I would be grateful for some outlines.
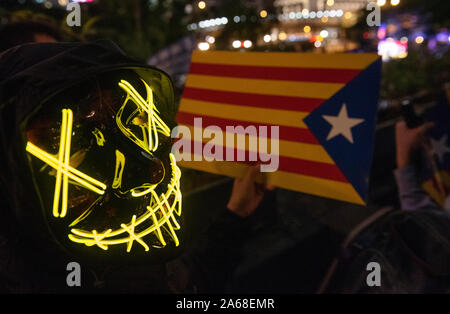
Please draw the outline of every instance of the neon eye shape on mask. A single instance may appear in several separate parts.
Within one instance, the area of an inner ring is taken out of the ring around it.
[[[159,115],[159,112],[154,103],[152,90],[145,81],[142,81],[145,87],[147,95],[146,101],[130,83],[122,79],[118,85],[128,94],[122,106],[117,112],[116,121],[119,128],[125,135],[143,149],[150,153],[155,151],[158,147],[158,132],[170,138],[170,129],[164,122]],[[146,120],[145,123],[140,123],[139,127],[141,131],[142,139],[141,139],[125,125],[130,124],[135,119],[139,120],[139,116]],[[124,117],[124,111],[129,101],[132,101],[136,107],[128,117]]]
[[[70,157],[70,151],[72,132],[73,114],[70,109],[62,109],[62,121],[61,128],[59,152],[56,158],[51,155],[30,142],[27,142],[26,151],[38,158],[56,170],[56,179],[53,204],[53,216],[62,218],[66,216],[67,210],[68,190],[69,178],[83,187],[88,189],[100,195],[105,194],[106,185],[77,170],[69,165]],[[61,208],[60,206],[61,186],[62,186]]]

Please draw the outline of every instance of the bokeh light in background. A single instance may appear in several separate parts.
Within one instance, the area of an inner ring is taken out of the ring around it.
[[[203,50],[201,51],[209,50],[210,46],[209,43],[205,42],[201,42],[199,43],[198,44],[198,49]]]
[[[261,10],[259,14],[261,18],[266,18],[268,14],[266,10]]]
[[[370,12],[365,9],[369,0],[292,0],[274,1],[256,0],[252,1],[198,0],[185,2],[164,0],[141,0],[131,1],[109,0],[78,1],[82,7],[82,27],[75,28],[66,27],[63,19],[67,14],[65,8],[70,0],[4,0],[15,5],[11,12],[22,10],[31,10],[42,16],[46,15],[67,33],[73,35],[72,40],[83,38],[90,40],[108,38],[116,42],[128,53],[137,59],[144,60],[168,51],[169,57],[175,51],[189,47],[200,50],[289,51],[323,53],[358,52],[369,52],[378,53],[385,62],[408,60],[420,49],[426,49],[435,57],[441,58],[446,55],[450,45],[450,34],[443,9],[436,10],[433,14],[421,11],[422,6],[432,9],[433,0],[423,2],[415,7],[408,0],[374,0],[381,11],[381,25],[372,27],[367,26],[366,18]],[[9,17],[2,17],[2,23],[9,21]],[[429,20],[435,16],[442,20]]]
[[[206,8],[206,4],[205,1],[199,1],[198,6],[198,8],[202,10]]]
[[[407,45],[407,41],[401,41],[395,40],[391,38],[387,38],[386,40],[383,40],[379,42],[378,47],[378,54],[381,55],[384,61],[387,61],[392,58],[405,58],[407,55],[408,49]]]
[[[415,39],[415,42],[418,44],[422,44],[424,41],[424,37],[419,35],[419,37],[418,35]]]
[[[234,40],[232,44],[233,48],[240,48],[242,46],[242,42],[238,40]]]
[[[287,34],[284,32],[280,32],[278,36],[278,39],[282,41],[283,41],[287,39]]]

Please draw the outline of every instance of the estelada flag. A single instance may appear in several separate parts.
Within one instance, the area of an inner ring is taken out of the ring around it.
[[[192,134],[203,131],[194,129],[194,118],[202,118],[202,128],[212,125],[218,126],[225,132],[227,126],[279,126],[279,166],[277,171],[266,173],[266,183],[276,186],[319,196],[365,205],[367,199],[369,176],[372,160],[381,73],[381,59],[376,54],[330,54],[263,52],[194,51],[183,94],[180,101],[177,123],[190,128]],[[180,166],[233,177],[242,177],[250,162],[202,161],[181,161]],[[204,138],[197,144],[191,136],[191,145],[203,145],[212,139]],[[226,149],[226,140],[221,138],[221,145]]]

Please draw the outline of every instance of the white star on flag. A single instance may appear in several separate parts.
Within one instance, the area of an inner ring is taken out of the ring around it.
[[[443,135],[439,140],[434,140],[436,139],[431,138],[432,148],[433,153],[436,154],[440,162],[443,163],[444,161],[444,156],[445,154],[450,152],[450,148],[446,145],[447,139],[447,135]]]
[[[330,140],[335,137],[341,134],[351,143],[354,142],[351,130],[353,127],[365,121],[364,119],[356,118],[349,118],[347,111],[346,104],[344,103],[338,115],[339,116],[335,116],[323,115],[322,116],[332,127],[328,135],[327,140]]]

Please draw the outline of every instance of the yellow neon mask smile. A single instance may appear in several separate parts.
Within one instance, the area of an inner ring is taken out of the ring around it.
[[[146,212],[138,218],[134,215],[130,223],[121,225],[122,228],[114,231],[110,229],[99,234],[95,229],[90,232],[73,228],[69,237],[72,241],[90,246],[95,245],[105,250],[111,245],[127,243],[127,252],[130,252],[133,241],[136,241],[142,245],[147,252],[150,247],[141,239],[150,233],[154,233],[162,245],[165,246],[166,242],[161,231],[163,228],[172,238],[177,247],[179,244],[179,240],[174,230],[179,230],[180,226],[175,217],[174,212],[180,217],[181,213],[182,198],[179,186],[179,182],[181,175],[181,170],[176,166],[175,157],[171,154],[170,157],[172,169],[172,178],[168,186],[168,190],[164,193],[158,196],[156,192],[152,189],[145,190],[146,194],[151,193],[151,200]],[[149,219],[154,223],[149,227],[135,234],[135,227]],[[159,220],[156,215],[158,212],[162,214]],[[174,198],[170,203],[169,198]],[[120,236],[125,234],[125,238]]]

